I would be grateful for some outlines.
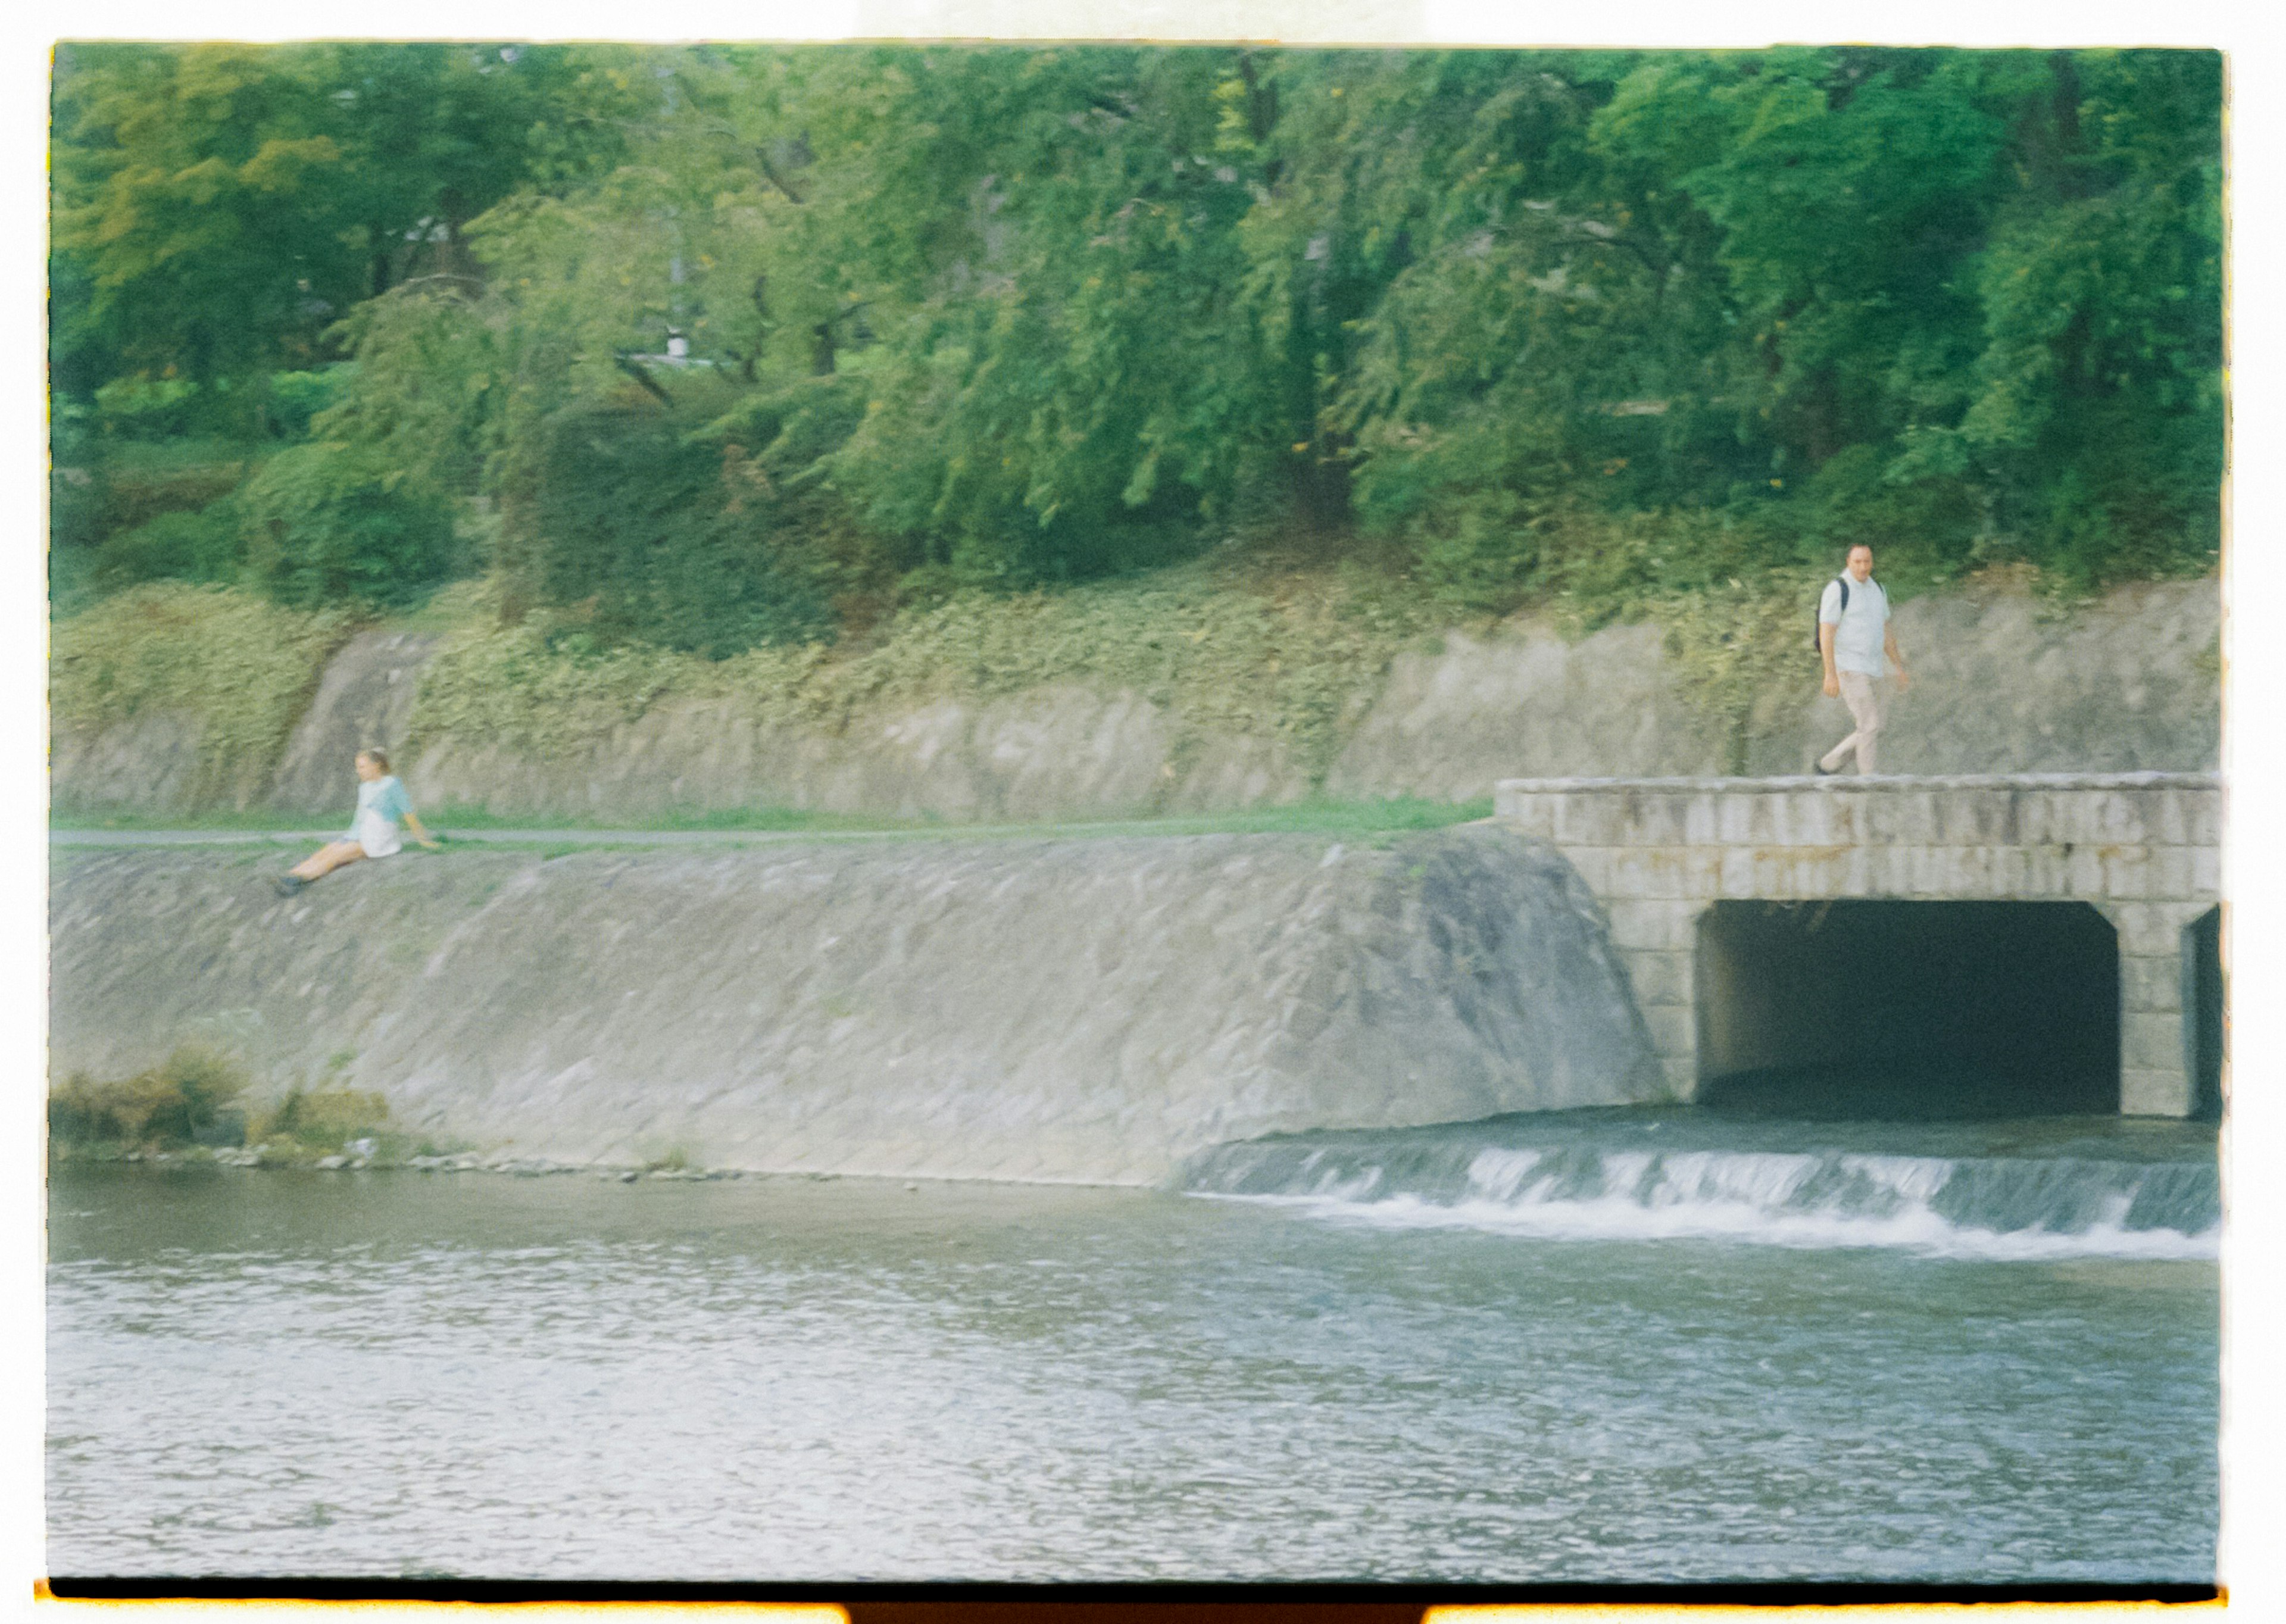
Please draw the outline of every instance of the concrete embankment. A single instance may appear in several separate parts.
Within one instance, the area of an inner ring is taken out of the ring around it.
[[[951,693],[923,705],[862,706],[830,726],[769,719],[730,700],[659,695],[635,714],[543,751],[473,728],[430,727],[397,763],[420,805],[458,805],[521,821],[644,821],[672,811],[769,807],[881,816],[978,822],[1107,818],[1294,802],[1311,795],[1478,800],[1502,777],[1696,776],[1725,771],[1730,745],[1651,625],[1617,626],[1573,642],[1528,621],[1396,655],[1369,704],[1339,720],[1336,751],[1320,777],[1287,736],[1203,729],[1144,694],[1060,681],[992,697]],[[1917,773],[2213,770],[2219,759],[2219,587],[2207,579],[2125,587],[2093,603],[2063,607],[2007,587],[1963,588],[1901,604],[1896,627],[1916,682],[1894,706],[1882,752],[1888,770]],[[354,792],[347,760],[363,744],[405,745],[436,638],[374,631],[336,652],[262,791],[241,800],[336,816]],[[57,804],[81,810],[198,811],[201,718],[153,711],[88,729],[59,723],[52,768]],[[1799,772],[1850,727],[1841,703],[1819,698],[1804,605],[1800,666],[1757,699],[1746,768],[1756,775]]]
[[[278,860],[176,848],[59,855],[51,899],[53,1070],[124,1076],[196,1035],[236,1049],[269,1093],[322,1083],[380,1092],[400,1126],[437,1139],[567,1161],[629,1163],[666,1157],[760,1171],[1147,1183],[1202,1146],[1277,1131],[1415,1124],[1654,1098],[1662,1086],[1590,894],[1560,856],[1509,832],[1478,826],[1355,847],[1297,835],[944,842],[572,855],[458,852],[357,866],[288,901],[267,889]]]

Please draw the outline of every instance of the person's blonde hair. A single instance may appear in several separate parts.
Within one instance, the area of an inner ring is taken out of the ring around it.
[[[385,773],[391,770],[387,753],[382,748],[369,746],[358,751],[359,754],[370,760],[382,770]]]

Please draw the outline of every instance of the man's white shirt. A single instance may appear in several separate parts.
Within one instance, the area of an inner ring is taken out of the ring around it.
[[[1841,608],[1840,579],[1827,583],[1817,616],[1821,623],[1837,625],[1833,653],[1837,669],[1879,676],[1885,674],[1885,627],[1890,614],[1886,595],[1876,581],[1870,579],[1861,583],[1853,579],[1849,581],[1849,603],[1846,611]]]

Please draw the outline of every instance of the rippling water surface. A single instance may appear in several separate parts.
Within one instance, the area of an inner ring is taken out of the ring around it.
[[[1302,1136],[1211,1152],[1186,1171],[1188,1193],[757,1179],[716,1183],[63,1166],[51,1186],[49,1565],[56,1573],[297,1573],[750,1579],[2211,1580],[2217,1509],[2218,1312],[2211,1132],[2117,1122],[1909,1129],[1726,1122],[1673,1113],[1577,1113],[1399,1133]]]

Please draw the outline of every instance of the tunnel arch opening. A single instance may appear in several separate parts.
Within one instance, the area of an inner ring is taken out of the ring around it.
[[[1718,902],[1698,921],[1696,1005],[1699,1100],[1712,1108],[1831,1117],[1951,1118],[2117,1112],[2120,1106],[2120,991],[2117,932],[2086,903],[1950,902],[1840,899],[1822,903]]]

